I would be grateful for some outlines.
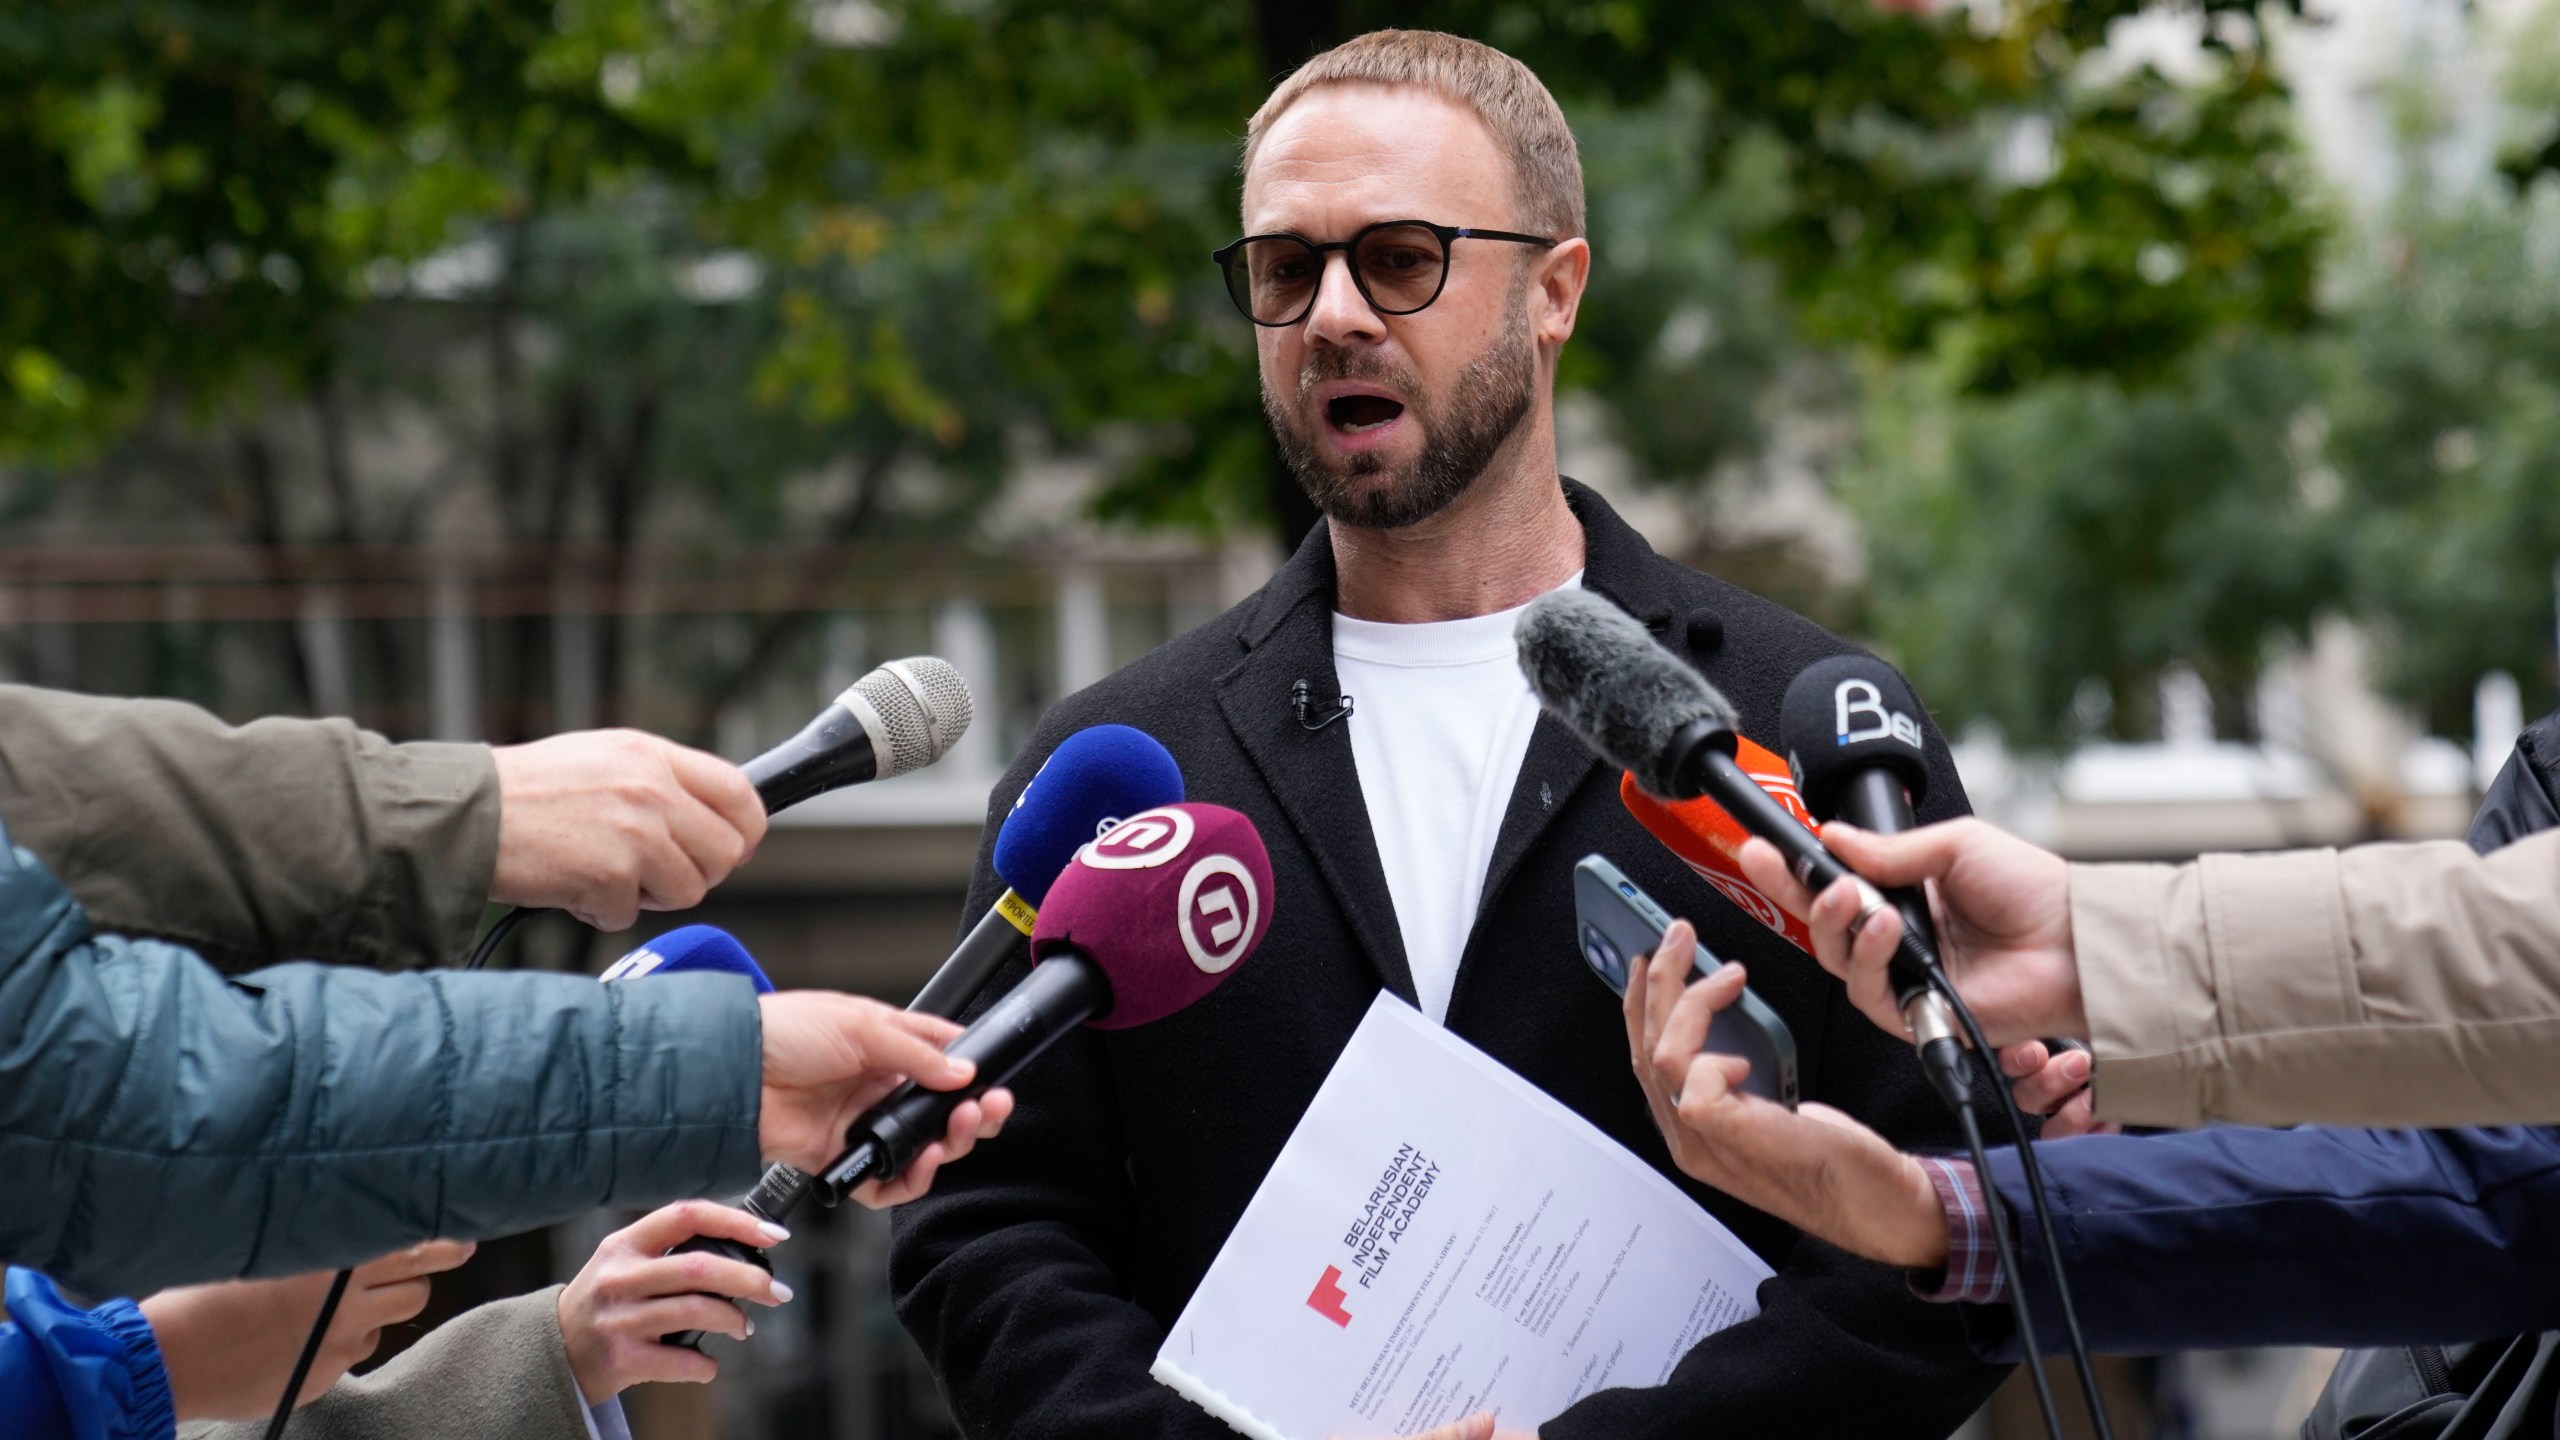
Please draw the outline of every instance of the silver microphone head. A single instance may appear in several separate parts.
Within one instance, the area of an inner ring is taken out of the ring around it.
[[[937,762],[958,742],[973,720],[973,698],[958,669],[940,657],[922,656],[891,661],[871,671],[842,693],[835,702],[854,716],[871,739],[879,779],[891,778]]]

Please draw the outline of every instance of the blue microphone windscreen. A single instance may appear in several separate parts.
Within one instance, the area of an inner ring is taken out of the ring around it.
[[[1125,817],[1186,799],[1180,767],[1161,743],[1136,728],[1113,724],[1084,728],[1063,740],[1024,790],[998,832],[993,858],[998,877],[1036,908],[1079,849]]]
[[[740,942],[726,931],[709,925],[689,925],[654,938],[620,958],[600,975],[600,981],[611,983],[654,974],[685,972],[713,972],[745,975],[759,994],[772,994],[775,988]]]

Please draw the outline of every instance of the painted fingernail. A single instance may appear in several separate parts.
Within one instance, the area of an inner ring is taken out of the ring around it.
[[[794,1297],[795,1292],[788,1284],[777,1278],[771,1282],[770,1290],[777,1304],[789,1303]]]
[[[791,1233],[786,1227],[769,1220],[760,1223],[760,1230],[768,1244],[778,1244],[788,1240]]]
[[[755,1334],[756,1328],[753,1318],[749,1315],[745,1317],[745,1335],[751,1337]]]

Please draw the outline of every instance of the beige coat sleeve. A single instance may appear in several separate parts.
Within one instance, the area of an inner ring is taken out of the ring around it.
[[[389,1363],[367,1375],[348,1377],[296,1413],[286,1433],[294,1440],[440,1440],[449,1436],[478,1440],[588,1440],[585,1403],[569,1364],[557,1317],[559,1286],[479,1307],[440,1326]],[[261,1440],[265,1421],[181,1424],[178,1440]]]
[[[2186,865],[2074,865],[2069,872],[2074,935],[2094,1051],[2096,1113],[2131,1124],[2190,1127],[2214,1121],[2413,1127],[2560,1122],[2560,831],[2543,832],[2482,856],[2453,841],[2204,858]]]
[[[342,720],[267,719],[234,728],[195,706],[160,700],[107,699],[0,684],[0,821],[69,888],[101,932],[152,936],[182,943],[231,971],[298,957],[396,968],[450,962],[467,945],[483,911],[495,862],[499,804],[494,764],[483,745],[395,744]]]

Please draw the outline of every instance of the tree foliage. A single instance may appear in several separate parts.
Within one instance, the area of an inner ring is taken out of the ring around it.
[[[324,369],[381,266],[565,204],[655,194],[709,243],[739,244],[785,265],[829,254],[851,270],[895,249],[965,266],[968,311],[1020,416],[1075,444],[1107,424],[1142,434],[1105,507],[1142,518],[1228,524],[1258,512],[1268,463],[1253,423],[1248,341],[1225,313],[1203,257],[1233,229],[1233,140],[1274,73],[1301,57],[1266,47],[1319,44],[1382,23],[1438,26],[1486,37],[1536,67],[1589,129],[1617,114],[1678,114],[1696,130],[1663,176],[1676,199],[1599,237],[1648,257],[1604,272],[1584,380],[1624,412],[1639,453],[1667,478],[1693,479],[1729,451],[1698,446],[1693,400],[1636,382],[1665,338],[1629,319],[1681,315],[1683,293],[1740,285],[1732,238],[1769,260],[1809,335],[1907,353],[1953,348],[1968,385],[2004,389],[2046,374],[2155,375],[2218,326],[2300,318],[2315,232],[2292,201],[2280,88],[2246,42],[2212,82],[2182,89],[2147,71],[2094,84],[2085,61],[2133,2],[2001,6],[1999,23],[1847,0],[1744,7],[1519,0],[1158,5],[1132,0],[906,0],[885,4],[484,0],[323,7],[46,0],[0,24],[0,151],[13,231],[5,337],[13,379],[0,433],[21,443],[108,431],[154,391],[217,397],[268,363],[296,376]],[[773,359],[821,402],[857,374],[824,287],[804,288]],[[924,415],[912,377],[881,376],[873,398]],[[2215,33],[2248,36],[2255,6],[2212,0]],[[1705,212],[1741,184],[1759,203]]]
[[[2315,613],[2341,595],[2342,575],[2327,514],[2306,500],[2288,444],[2288,423],[2319,394],[2305,356],[2282,344],[2243,336],[2193,355],[2173,381],[2135,390],[2103,377],[2051,382],[2012,396],[1951,396],[1942,377],[1913,377],[1878,407],[1868,462],[1845,480],[1850,499],[1867,523],[1871,561],[1869,626],[1949,724],[1989,719],[2013,745],[2045,750],[2086,737],[2092,722],[2139,731],[2147,683],[2169,662],[2193,664],[2225,699],[2245,696],[2270,637],[2305,633]],[[2117,712],[2091,716],[2078,705],[2082,685],[2103,682]]]

